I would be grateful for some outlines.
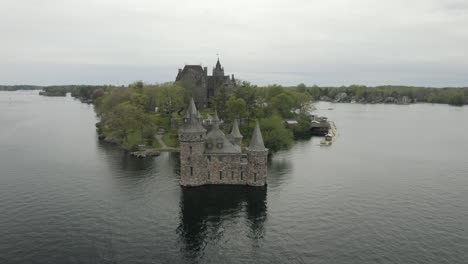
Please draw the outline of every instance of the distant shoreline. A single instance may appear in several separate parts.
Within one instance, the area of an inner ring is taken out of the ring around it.
[[[301,92],[306,92],[311,95],[314,100],[319,101],[325,101],[339,103],[381,104],[401,104],[403,105],[415,103],[431,103],[455,105],[457,106],[468,105],[468,87],[454,87],[440,88],[407,86],[379,86],[369,87],[362,85],[355,85],[336,87],[331,87],[307,86],[303,84],[295,86],[282,86],[278,85],[262,86],[252,86],[259,89],[276,87],[287,89],[295,89]],[[0,91],[37,90],[43,90],[39,93],[44,96],[65,96],[70,92],[73,97],[80,97],[90,102],[92,91],[102,88],[128,88],[128,86],[96,85],[62,85],[46,86],[24,85],[0,85]]]

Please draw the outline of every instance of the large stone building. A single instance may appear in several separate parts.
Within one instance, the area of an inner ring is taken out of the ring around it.
[[[180,162],[181,166],[180,170],[182,186],[198,186],[212,184],[221,184],[263,186],[267,184],[267,160],[268,150],[264,145],[262,135],[258,123],[256,124],[250,144],[246,150],[246,154],[242,153],[242,136],[238,127],[237,121],[234,122],[232,132],[227,136],[219,129],[219,118],[215,115],[209,132],[202,125],[198,111],[192,98],[185,117],[183,126],[179,130],[180,154]]]
[[[207,68],[200,65],[185,65],[184,69],[179,69],[177,74],[176,81],[184,82],[187,86],[191,88],[193,97],[196,105],[199,108],[203,108],[210,107],[213,102],[213,98],[222,86],[228,89],[232,89],[236,87],[236,81],[233,74],[232,76],[224,75],[224,68],[222,67],[218,58],[216,65],[213,69],[211,77],[210,75],[209,77]]]

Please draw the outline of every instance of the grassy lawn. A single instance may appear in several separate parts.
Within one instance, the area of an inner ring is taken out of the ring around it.
[[[168,147],[177,148],[178,146],[178,140],[176,132],[170,131],[169,132],[163,135],[162,139],[164,142]]]

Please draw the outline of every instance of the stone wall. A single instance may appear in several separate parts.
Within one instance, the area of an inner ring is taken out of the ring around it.
[[[262,151],[248,151],[247,155],[240,153],[210,154],[205,154],[206,134],[201,132],[197,133],[179,133],[180,147],[180,164],[181,186],[197,186],[210,184],[263,186],[267,184],[267,160],[268,150]]]
[[[263,151],[248,151],[247,156],[248,163],[247,168],[247,172],[248,176],[247,183],[248,185],[257,186],[263,186],[267,184],[267,160],[268,150]]]
[[[206,156],[209,175],[208,173],[207,178],[207,184],[232,184],[243,185],[247,184],[247,176],[246,167],[241,165],[242,154],[214,154]]]
[[[204,154],[205,146],[205,142],[204,133],[195,133],[191,134],[180,134],[178,139],[183,139],[183,141],[180,141],[180,160],[181,168],[180,172],[181,180],[181,185],[186,186],[196,186],[204,184],[207,171],[206,159]]]

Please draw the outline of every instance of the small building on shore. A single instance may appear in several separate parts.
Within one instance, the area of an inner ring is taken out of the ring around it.
[[[191,99],[182,127],[179,130],[180,154],[180,184],[183,186],[197,186],[214,184],[227,185],[265,186],[267,183],[267,162],[268,150],[264,145],[263,139],[258,122],[255,127],[250,143],[244,154],[242,147],[242,141],[243,137],[240,132],[237,121],[234,122],[231,133],[227,136],[220,130],[219,125],[220,121],[216,113],[213,117],[209,131],[202,125],[194,100]]]
[[[311,135],[320,136],[325,136],[328,132],[331,127],[327,117],[320,117],[313,115],[311,117],[312,121],[311,119],[310,131]]]

